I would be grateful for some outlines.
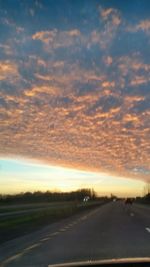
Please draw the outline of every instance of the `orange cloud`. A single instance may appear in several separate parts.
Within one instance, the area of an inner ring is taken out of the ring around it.
[[[150,30],[150,20],[144,20],[142,21],[138,24],[137,29],[141,29],[146,31],[149,30]]]
[[[114,9],[112,8],[106,9],[102,9],[101,7],[100,13],[102,17],[102,18],[107,19],[110,14],[112,14]]]
[[[115,87],[115,82],[114,81],[110,82],[109,81],[105,81],[103,82],[102,83],[102,87],[104,88]]]
[[[69,31],[60,31],[56,29],[54,29],[50,31],[46,31],[36,32],[36,33],[32,35],[32,39],[35,40],[39,40],[44,43],[46,49],[54,49],[56,48],[65,46],[66,47],[73,45],[76,41],[77,38],[80,38],[80,31],[76,29],[73,29]]]
[[[142,20],[138,23],[135,25],[131,25],[127,26],[126,30],[130,32],[136,32],[140,30],[144,31],[145,33],[149,33],[150,29],[150,20],[148,19],[144,20]]]
[[[138,96],[135,95],[131,96],[127,96],[125,97],[125,101],[129,102],[134,104],[135,102],[139,102],[144,100],[146,98],[143,96]]]
[[[118,26],[121,22],[121,17],[119,11],[117,9],[111,8],[106,9],[100,8],[100,14],[101,18],[105,21],[106,20],[111,19],[112,24],[116,26]]]
[[[13,77],[18,77],[19,73],[18,75],[18,68],[16,64],[15,63],[8,60],[3,60],[5,61],[0,61],[0,80],[11,79]]]
[[[131,121],[130,122],[132,121],[135,122],[139,122],[139,118],[136,116],[134,116],[130,114],[126,114],[124,117],[124,121],[127,122]]]
[[[133,80],[131,80],[130,85],[133,86],[137,86],[148,83],[150,80],[150,78],[149,77],[141,76],[135,76]]]
[[[120,70],[122,77],[130,76],[129,77],[129,85],[132,86],[137,86],[148,83],[150,81],[149,77],[150,65],[142,62],[141,58],[135,55],[134,55],[130,57],[129,56],[125,56],[118,58],[117,63],[118,69]],[[138,74],[142,71],[143,74],[142,75]]]
[[[70,65],[68,62],[55,60],[51,62],[32,56],[25,66],[29,66],[32,61],[36,64],[36,71],[34,75],[35,80],[25,89],[20,90],[19,95],[8,94],[4,91],[1,95],[4,105],[1,111],[4,117],[3,122],[2,132],[0,140],[0,153],[6,155],[19,155],[31,157],[55,164],[92,170],[96,170],[129,177],[136,177],[147,179],[147,175],[134,173],[133,168],[138,165],[148,170],[150,162],[148,149],[149,145],[149,135],[147,127],[150,115],[147,111],[135,113],[131,110],[136,105],[146,100],[144,96],[132,95],[123,95],[124,91],[124,73],[128,73],[128,71],[132,74],[128,82],[128,86],[141,68],[147,73],[149,67],[138,58],[121,57],[114,60],[108,59],[111,65],[116,64],[116,72],[120,71],[116,78],[112,79],[103,66],[96,70],[93,68],[85,69],[77,62]],[[46,69],[46,73],[40,71],[39,65]],[[12,71],[12,68],[8,67],[5,71]]]
[[[40,85],[42,86],[37,86],[33,87],[30,89],[24,91],[24,95],[26,96],[33,97],[36,95],[41,94],[39,93],[44,93],[52,95],[57,95],[59,91],[59,88],[52,86],[44,85]]]
[[[116,9],[112,8],[107,9],[103,9],[102,7],[99,8],[100,12],[100,21],[102,22],[102,26],[100,31],[98,31],[96,30],[91,33],[91,41],[95,43],[100,44],[101,48],[104,49],[108,48],[112,42],[116,35],[118,28],[122,21],[120,12]]]
[[[61,47],[68,47],[74,45],[74,50],[75,48],[82,44],[87,47],[89,48],[94,44],[99,44],[102,49],[106,49],[111,43],[115,37],[119,26],[121,23],[121,16],[118,10],[114,9],[104,9],[100,8],[100,18],[101,18],[103,22],[102,29],[100,30],[94,30],[90,33],[86,34],[81,33],[78,29],[72,29],[68,31],[63,31],[56,29],[44,31],[37,32],[32,35],[32,39],[35,40],[39,40],[44,44],[44,48],[46,52],[51,52],[55,49]]]
[[[47,43],[52,42],[57,33],[57,30],[55,29],[51,31],[44,31],[36,32],[36,33],[32,35],[32,39],[35,40],[39,40],[47,44]]]
[[[0,79],[2,83],[1,97],[0,101],[3,124],[1,128],[0,153],[7,155],[20,155],[30,157],[55,164],[72,166],[109,172],[119,175],[134,176],[146,179],[148,175],[143,170],[149,169],[150,164],[149,149],[149,89],[148,85],[149,81],[150,65],[145,57],[144,50],[137,51],[138,48],[143,49],[142,45],[138,46],[134,43],[136,52],[132,53],[133,46],[119,48],[124,36],[124,31],[144,31],[149,34],[150,25],[149,20],[142,20],[130,28],[126,28],[127,23],[120,11],[114,8],[99,8],[98,10],[98,19],[97,24],[92,18],[92,25],[85,32],[79,24],[79,30],[75,27],[69,30],[63,30],[47,26],[47,30],[35,30],[32,36],[27,36],[28,32],[8,19],[2,19],[2,23],[8,27],[12,27],[14,38],[9,37],[6,44],[0,44],[5,60],[0,60]],[[37,9],[44,10],[44,6],[36,0],[35,9],[26,9],[33,21],[37,17],[33,15]],[[133,169],[137,166],[141,166],[143,173],[135,174]],[[16,52],[15,56],[12,52],[15,46]],[[83,25],[89,22],[84,19]],[[45,29],[45,24],[42,24],[43,29]]]

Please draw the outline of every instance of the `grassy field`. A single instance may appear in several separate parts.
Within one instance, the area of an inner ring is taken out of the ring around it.
[[[0,214],[2,214],[8,212],[16,212],[20,211],[29,210],[35,209],[56,207],[61,206],[67,204],[68,204],[68,202],[64,202],[66,201],[62,202],[57,202],[53,203],[55,202],[49,203],[48,202],[42,203],[35,203],[25,204],[15,205],[17,204],[9,205],[0,205]],[[69,203],[72,204],[74,202],[70,203],[72,202]]]
[[[96,201],[92,201],[85,204],[84,203],[68,202],[56,203],[46,204],[43,206],[43,203],[38,205],[34,204],[28,205],[23,205],[23,207],[20,205],[13,207],[8,207],[4,210],[9,212],[16,211],[22,211],[23,209],[27,210],[27,208],[30,212],[30,213],[20,214],[15,215],[15,214],[8,217],[4,215],[0,217],[0,237],[1,235],[0,241],[1,243],[21,235],[32,232],[32,231],[40,229],[40,227],[44,226],[72,215],[78,212],[80,212],[87,209],[94,208],[100,205],[104,204],[104,202]],[[44,208],[39,210],[34,210],[34,208],[41,207],[42,207]],[[31,211],[31,206],[33,210],[32,213]],[[2,206],[1,209],[3,209]]]

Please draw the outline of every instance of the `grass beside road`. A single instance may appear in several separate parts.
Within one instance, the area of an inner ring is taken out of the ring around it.
[[[27,204],[11,205],[0,205],[0,214],[2,214],[8,212],[17,212],[22,211],[35,209],[46,208],[61,206],[66,204],[69,202],[65,202],[66,201],[62,202],[57,202],[53,203],[55,202],[49,203],[48,202],[42,203],[33,203]],[[70,203],[71,205],[71,202]]]
[[[98,206],[104,204],[104,202],[96,201],[92,201],[85,204],[83,203],[74,203],[76,202],[66,203],[54,203],[50,205],[52,206],[47,206],[47,209],[41,209],[38,211],[33,211],[31,214],[31,208],[29,215],[28,213],[24,214],[12,215],[10,217],[6,217],[4,216],[0,218],[0,243],[2,243],[6,241],[24,234],[32,232],[32,231],[40,229],[40,227],[44,226],[59,220],[70,216],[78,212],[80,212],[84,210],[93,208]],[[37,208],[36,204],[34,208]]]

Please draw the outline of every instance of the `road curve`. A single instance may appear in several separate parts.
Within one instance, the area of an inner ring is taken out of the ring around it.
[[[150,257],[150,208],[140,205],[134,204],[130,210],[126,208],[122,202],[118,201],[119,202],[112,202],[104,205],[91,211],[87,211],[83,213],[46,227],[41,230],[17,239],[7,242],[0,247],[0,266],[20,266],[22,267],[26,266],[44,267],[49,265],[47,264],[61,263],[73,261],[100,259],[125,258],[128,257]]]

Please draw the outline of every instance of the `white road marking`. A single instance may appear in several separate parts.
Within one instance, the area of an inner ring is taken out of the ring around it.
[[[150,228],[146,227],[145,229],[150,233]]]
[[[23,252],[25,252],[39,246],[41,245],[39,243],[35,243],[37,244],[34,244],[24,249]]]
[[[81,216],[81,220],[86,220],[87,218],[87,216],[83,216],[82,218]]]
[[[54,236],[59,234],[58,230],[57,232],[55,232],[49,235],[50,236]]]
[[[16,260],[23,256],[23,255],[32,249],[34,249],[34,248],[39,246],[41,244],[35,244],[31,245],[31,246],[24,249],[23,251],[12,256],[11,256],[5,260],[4,260],[0,266],[3,267],[10,263],[11,262]]]
[[[66,230],[67,229],[63,228],[58,231],[60,232],[65,232]]]
[[[64,229],[68,229],[69,227],[70,226],[65,226]]]
[[[40,240],[41,242],[46,241],[51,239],[51,237],[46,237],[48,238],[44,238]]]
[[[22,256],[22,253],[18,253],[18,254],[12,256],[2,262],[1,266],[4,267],[5,266],[12,261],[16,260],[17,259]]]

